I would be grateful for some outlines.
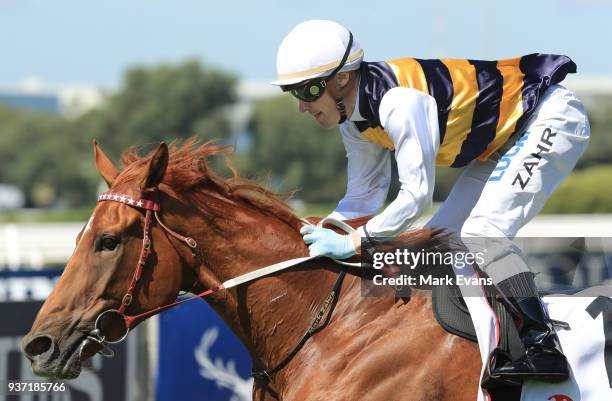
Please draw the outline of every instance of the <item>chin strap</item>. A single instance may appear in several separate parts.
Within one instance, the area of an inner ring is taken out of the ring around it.
[[[349,40],[346,49],[342,58],[340,62],[336,68],[332,72],[329,76],[329,80],[333,77],[339,72],[340,72],[342,68],[345,64],[347,60],[351,50],[353,42],[353,35],[349,30]],[[341,124],[347,120],[346,107],[343,101],[343,97],[342,96],[334,98],[337,108],[340,114],[340,119],[338,123]]]
[[[335,99],[337,108],[340,114],[340,119],[338,123],[338,124],[342,124],[343,123],[347,120],[346,107],[343,100],[343,97],[339,97]]]

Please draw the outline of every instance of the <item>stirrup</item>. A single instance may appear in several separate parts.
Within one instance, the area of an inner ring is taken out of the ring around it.
[[[506,380],[515,380],[522,381],[527,379],[552,383],[561,382],[567,380],[571,374],[568,361],[564,354],[553,348],[557,352],[547,354],[553,361],[547,361],[548,365],[548,369],[536,370],[535,365],[538,361],[537,357],[541,357],[547,353],[545,352],[538,353],[534,348],[529,348],[523,356],[517,360],[513,361],[511,360],[504,364],[495,366],[491,370],[491,377]],[[516,372],[503,372],[504,368],[515,368]],[[554,363],[557,358],[559,363]]]
[[[490,353],[484,373],[481,382],[482,387],[488,389],[492,389],[505,386],[522,386],[522,380],[495,373],[498,366],[502,366],[512,362],[512,358],[508,352],[498,346]]]

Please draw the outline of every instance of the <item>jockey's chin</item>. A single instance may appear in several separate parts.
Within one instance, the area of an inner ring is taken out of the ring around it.
[[[308,112],[322,128],[326,128],[327,129],[336,127],[340,119],[340,115],[335,102],[331,96],[327,92],[322,96],[313,102],[305,102],[299,99],[299,112]]]

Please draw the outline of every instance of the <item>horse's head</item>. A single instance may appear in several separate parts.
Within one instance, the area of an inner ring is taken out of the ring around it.
[[[150,236],[152,250],[131,298],[128,302],[124,299],[136,270],[144,244],[145,223],[147,211],[119,202],[108,201],[97,204],[86,226],[77,237],[76,248],[55,288],[40,310],[31,330],[22,340],[23,352],[31,362],[34,373],[48,378],[63,379],[75,378],[80,374],[81,360],[92,356],[102,348],[99,342],[88,340],[98,317],[105,311],[119,309],[130,315],[134,315],[173,301],[181,288],[185,258],[191,256],[189,250],[176,245],[159,226],[151,229]],[[138,166],[130,166],[120,173],[98,146],[94,142],[94,151],[97,169],[113,193],[125,194],[128,199],[151,199],[165,175],[168,162],[168,148],[164,143]],[[110,340],[122,337],[125,332],[122,322],[117,322],[117,315],[99,323],[106,339]],[[171,201],[166,201],[164,208],[172,209]]]

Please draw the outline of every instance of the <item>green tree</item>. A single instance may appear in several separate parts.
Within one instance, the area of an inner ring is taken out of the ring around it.
[[[589,145],[585,153],[578,162],[578,169],[589,167],[598,164],[608,164],[612,163],[612,99],[608,98],[600,98],[595,101],[591,101],[588,105],[587,109],[591,128],[591,137]]]
[[[0,181],[17,185],[24,191],[28,206],[42,207],[51,205],[72,207],[92,204],[100,178],[94,168],[91,139],[96,138],[116,161],[122,149],[133,145],[156,144],[162,140],[169,141],[190,137],[195,135],[204,140],[215,138],[229,138],[231,131],[225,108],[236,101],[235,77],[213,68],[203,68],[198,62],[190,61],[176,66],[166,65],[152,68],[136,67],[127,72],[123,84],[117,92],[109,96],[101,107],[75,120],[66,120],[61,116],[0,107]]]
[[[119,91],[108,98],[107,105],[85,117],[90,128],[90,137],[94,136],[113,153],[117,154],[128,146],[156,143],[163,140],[184,139],[195,135],[203,139],[210,139],[214,138],[227,139],[231,133],[224,111],[224,107],[236,101],[236,78],[232,75],[213,68],[204,68],[196,61],[189,61],[177,66],[165,65],[153,68],[136,67],[129,70]]]
[[[573,213],[612,213],[612,192],[607,188],[608,183],[612,182],[612,165],[600,165],[579,171],[573,172],[557,190],[553,194],[544,208],[543,213],[554,213],[558,214]]]
[[[95,185],[92,179],[93,170],[90,159],[82,157],[86,146],[77,124],[54,115],[16,110],[0,106],[0,182],[10,183],[19,186],[26,196],[26,205],[42,207],[48,206],[61,198],[69,206],[82,204],[88,200]]]
[[[294,100],[288,96],[280,96],[269,100],[259,101],[255,106],[249,129],[252,133],[253,145],[248,155],[249,159],[247,165],[250,171],[260,173],[269,172],[273,189],[283,191],[299,190],[297,197],[308,202],[329,202],[338,201],[346,191],[346,159],[342,141],[337,129],[326,130],[319,127],[309,115],[300,114]]]

